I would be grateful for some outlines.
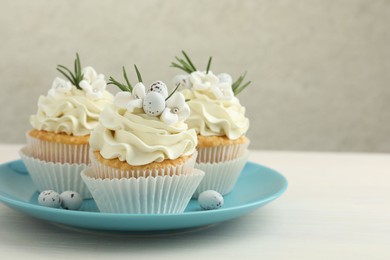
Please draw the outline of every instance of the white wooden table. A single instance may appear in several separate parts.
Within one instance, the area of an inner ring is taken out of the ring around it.
[[[390,154],[350,154],[252,151],[250,160],[274,168],[283,174],[289,181],[289,188],[282,197],[244,217],[210,227],[191,231],[175,231],[171,233],[149,235],[129,233],[124,234],[88,232],[62,227],[29,217],[0,204],[0,259],[136,259],[140,257],[146,259],[311,259],[390,259]],[[0,145],[0,162],[18,159],[17,151],[20,145]]]

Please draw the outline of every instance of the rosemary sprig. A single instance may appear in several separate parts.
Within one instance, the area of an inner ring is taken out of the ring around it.
[[[119,82],[112,77],[109,77],[109,79],[107,83],[107,85],[112,84],[112,85],[116,85],[117,87],[123,91],[132,92],[132,87],[131,89],[129,85],[126,85]]]
[[[182,59],[176,56],[175,57],[178,63],[174,62],[171,63],[171,67],[177,68],[182,70],[190,74],[191,73],[196,71],[196,67],[193,64],[191,60],[187,54],[183,51],[182,52],[184,59]]]
[[[133,91],[133,87],[129,80],[126,72],[125,67],[122,67],[123,73],[123,78],[125,79],[125,83],[121,83],[113,78],[112,76],[109,77],[109,81],[106,83],[109,84],[115,85],[123,91],[131,92]],[[142,82],[142,78],[141,74],[136,65],[134,65],[137,76],[139,82]]]
[[[194,72],[185,61],[178,58],[178,57],[174,57],[179,61],[180,64],[178,64],[174,62],[171,63],[171,67],[179,68],[180,69],[190,74],[190,73]]]
[[[251,82],[252,81],[249,81],[244,84],[242,84],[246,76],[246,72],[238,78],[232,85],[232,89],[235,96],[236,96],[248,86]]]
[[[182,49],[182,54],[183,54],[188,63],[191,67],[193,70],[194,71],[196,71],[196,68],[195,67],[186,53],[186,51],[185,53]]]
[[[177,62],[173,62],[171,63],[171,67],[177,68],[182,70],[190,74],[193,72],[197,71],[197,70],[193,63],[185,51],[182,51],[182,53],[184,57],[184,59],[175,56],[175,58]],[[206,72],[207,73],[209,72],[211,64],[212,58],[211,56],[208,61]]]
[[[81,89],[80,85],[79,84],[83,79],[84,74],[83,76],[82,72],[80,59],[78,53],[76,53],[76,58],[74,62],[74,72],[73,72],[66,67],[62,65],[57,65],[57,67],[56,69],[72,83],[77,89]]]

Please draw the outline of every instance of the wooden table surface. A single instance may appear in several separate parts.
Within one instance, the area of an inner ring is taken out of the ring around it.
[[[192,230],[145,234],[141,233],[122,233],[83,231],[53,224],[27,216],[0,204],[0,259],[135,259],[139,257],[145,259],[311,259],[390,259],[390,154],[371,154],[251,151],[250,161],[265,165],[282,173],[289,181],[289,188],[280,198],[250,214],[237,219],[209,227]],[[0,146],[0,163],[18,159],[17,152],[21,145],[4,145]]]

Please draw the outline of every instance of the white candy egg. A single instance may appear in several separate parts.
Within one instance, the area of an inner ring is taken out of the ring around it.
[[[165,98],[160,94],[156,92],[150,92],[144,97],[143,104],[143,109],[145,113],[151,116],[159,116],[164,110],[166,106]]]
[[[61,206],[63,209],[70,210],[77,210],[80,208],[83,201],[83,200],[82,196],[78,193],[74,191],[65,191],[59,195],[62,201]]]
[[[217,209],[222,207],[224,202],[223,196],[219,193],[213,190],[206,190],[199,194],[198,199],[198,201],[202,209],[209,210]]]
[[[232,84],[233,82],[232,78],[229,74],[225,73],[222,73],[218,75],[218,77],[221,83],[225,83]]]
[[[147,92],[155,92],[161,94],[164,98],[164,99],[168,97],[168,89],[165,83],[161,81],[157,81],[153,83],[152,83],[147,90]]]
[[[38,197],[38,203],[43,206],[54,208],[59,208],[61,205],[61,199],[59,193],[56,192],[52,190],[45,190],[47,191],[42,191]]]

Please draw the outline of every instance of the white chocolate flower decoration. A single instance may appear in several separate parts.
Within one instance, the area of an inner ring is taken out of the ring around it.
[[[126,109],[130,112],[133,112],[135,108],[142,108],[143,106],[143,99],[145,96],[145,87],[142,82],[138,82],[134,87],[131,93],[126,91],[120,92],[116,94],[114,102],[117,107],[121,108]]]
[[[225,100],[229,100],[233,98],[234,97],[234,93],[232,89],[232,85],[233,81],[231,76],[229,74],[225,73],[222,73],[218,75],[219,82],[217,86],[211,88],[210,91],[214,94],[215,98]]]
[[[93,100],[99,99],[103,97],[103,92],[105,91],[107,84],[104,78],[104,74],[97,74],[95,70],[91,67],[84,67],[82,71],[83,75],[83,79],[84,80],[80,81],[79,85],[86,93],[87,97]]]
[[[227,83],[231,85],[233,84],[233,81],[231,75],[230,75],[226,73],[222,73],[218,75],[219,81],[221,83]]]
[[[165,109],[160,118],[164,122],[170,125],[175,124],[180,121],[183,121],[189,117],[190,113],[190,109],[187,103],[186,103],[184,95],[178,92],[175,92],[166,102],[167,107]]]
[[[190,89],[192,85],[189,78],[189,75],[176,75],[173,80],[174,85],[177,86],[186,88]]]
[[[219,82],[219,78],[210,71],[207,73],[198,71],[194,71],[196,72],[191,73],[189,77],[191,84],[192,82],[192,87],[196,90],[206,90],[217,85]]]
[[[234,93],[230,84],[223,82],[224,83],[220,83],[216,86],[211,88],[210,90],[214,95],[216,99],[227,100],[234,98]]]
[[[65,80],[58,77],[56,77],[53,82],[52,85],[52,86],[48,93],[50,97],[51,96],[64,95],[70,94],[71,92],[72,85],[69,81],[65,81]]]

